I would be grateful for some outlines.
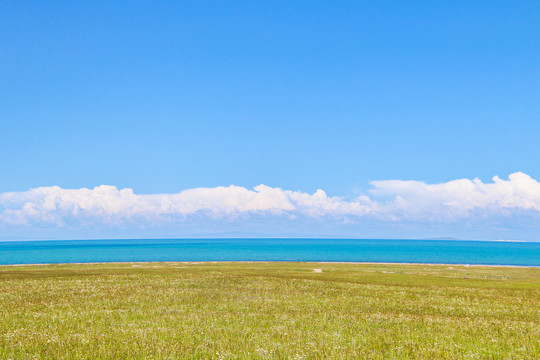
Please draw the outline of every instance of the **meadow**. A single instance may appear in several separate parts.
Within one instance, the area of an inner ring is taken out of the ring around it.
[[[0,266],[0,359],[7,359],[271,359],[408,359],[540,359],[540,268],[427,265],[310,263],[199,263],[169,262],[165,263],[143,263]]]

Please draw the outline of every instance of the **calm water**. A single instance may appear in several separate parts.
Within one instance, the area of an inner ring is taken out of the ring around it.
[[[315,239],[145,239],[141,240],[101,240],[0,242],[0,264],[60,263],[81,262],[178,261],[328,261],[351,262],[404,262],[425,263],[490,264],[540,266],[540,243],[425,240]]]

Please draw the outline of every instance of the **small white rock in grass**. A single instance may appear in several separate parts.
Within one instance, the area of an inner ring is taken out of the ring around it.
[[[322,273],[323,272],[322,269],[313,269],[313,272],[318,273]]]

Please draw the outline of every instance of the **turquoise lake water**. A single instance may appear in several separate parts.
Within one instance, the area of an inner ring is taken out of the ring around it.
[[[0,243],[0,264],[113,262],[164,261],[309,261],[354,262],[437,263],[448,264],[480,264],[540,266],[540,243],[526,242],[457,241],[451,240],[396,240],[352,239],[144,239],[130,240],[119,240],[5,241]]]

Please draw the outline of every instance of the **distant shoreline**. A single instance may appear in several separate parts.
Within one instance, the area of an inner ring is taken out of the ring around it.
[[[241,236],[237,237],[208,237],[192,236],[194,237],[189,237],[141,238],[101,238],[69,239],[0,239],[0,243],[21,242],[28,242],[75,241],[120,241],[135,240],[135,241],[144,240],[227,240],[285,240],[355,240],[408,241],[438,241],[461,242],[499,242],[522,243],[540,243],[540,240],[486,239],[472,239],[450,238],[374,238],[340,237],[261,237],[256,236],[250,237]]]

